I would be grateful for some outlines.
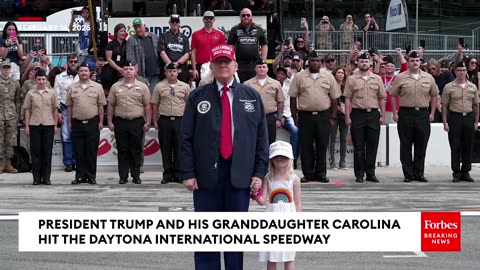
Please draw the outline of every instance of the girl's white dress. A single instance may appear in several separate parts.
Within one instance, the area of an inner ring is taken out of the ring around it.
[[[267,177],[268,185],[268,195],[267,199],[266,212],[296,212],[294,200],[293,183],[296,176],[294,174],[287,180],[281,180],[271,181],[269,177]],[[295,251],[287,251],[283,252],[259,252],[259,260],[262,262],[270,261],[271,262],[286,262],[295,260]]]

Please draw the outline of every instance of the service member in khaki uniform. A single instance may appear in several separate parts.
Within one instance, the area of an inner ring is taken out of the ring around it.
[[[21,89],[18,81],[14,81],[10,76],[11,68],[10,60],[6,60],[0,63],[1,70],[0,85],[0,175],[2,172],[13,173],[17,173],[17,170],[12,166],[11,161],[14,155],[13,147],[16,142],[18,116],[20,111],[21,103]]]
[[[135,63],[129,62],[123,67],[125,74],[123,81],[115,83],[111,89],[108,98],[108,110],[107,114],[109,130],[114,131],[117,145],[118,154],[119,184],[124,184],[128,182],[128,177],[129,169],[135,184],[141,184],[140,173],[141,160],[143,149],[143,144],[142,144],[144,133],[149,130],[151,121],[150,91],[147,85],[135,79]]]
[[[381,78],[377,75],[369,71],[370,65],[370,61],[368,53],[364,53],[359,57],[358,64],[359,72],[351,76],[347,79],[344,92],[346,112],[345,119],[345,123],[351,127],[351,133],[354,149],[354,171],[357,182],[361,183],[366,172],[366,181],[375,182],[380,182],[375,175],[375,165],[380,133],[380,125],[384,124],[385,104],[386,93]]]
[[[456,79],[452,82],[446,85],[443,91],[441,99],[443,109],[442,114],[444,129],[448,134],[449,142],[451,150],[451,166],[453,173],[453,182],[465,181],[474,183],[474,179],[468,174],[471,169],[472,157],[472,148],[474,131],[478,129],[479,115],[479,96],[477,91],[477,87],[466,79],[467,73],[467,68],[462,60],[455,68]],[[460,167],[460,162],[463,165]]]
[[[25,109],[25,131],[27,136],[30,136],[33,183],[35,185],[41,184],[50,185],[51,165],[54,135],[57,131],[58,114],[59,102],[54,90],[46,87],[47,80],[45,71],[39,70],[35,75],[37,85],[36,89],[28,92],[26,96],[25,101],[22,108]]]
[[[325,72],[320,72],[321,61],[315,50],[309,54],[309,65],[308,69],[296,74],[291,83],[290,88],[288,93],[290,97],[290,108],[295,125],[299,127],[299,135],[301,154],[302,171],[304,176],[301,180],[302,184],[311,180],[316,180],[322,182],[328,182],[329,180],[326,176],[326,153],[329,143],[330,127],[334,126],[337,115],[336,110],[329,110],[337,107],[337,100],[341,95],[340,87],[331,73]],[[316,152],[313,147],[315,143]]]
[[[269,145],[276,141],[276,128],[281,128],[281,118],[283,114],[283,110],[285,99],[281,84],[277,80],[273,79],[268,76],[268,66],[265,60],[258,58],[255,69],[256,75],[255,77],[244,82],[244,85],[251,87],[260,93],[262,100],[266,116],[269,140]]]
[[[106,101],[102,86],[99,84],[90,80],[90,70],[87,64],[85,63],[80,65],[78,73],[79,81],[75,82],[69,86],[65,104],[68,108],[68,125],[72,135],[72,139],[77,163],[75,180],[71,184],[78,184],[83,183],[96,184],[97,155],[100,133],[103,128],[104,106]]]
[[[436,108],[437,96],[439,92],[437,86],[433,77],[429,74],[420,70],[420,59],[416,51],[410,53],[408,60],[408,70],[398,75],[392,86],[391,96],[400,96],[400,108],[397,114],[395,98],[392,98],[393,121],[399,122],[397,126],[400,142],[400,158],[405,179],[404,182],[418,181],[425,182],[428,180],[424,177],[424,167],[426,151],[431,129],[430,124],[433,121]],[[414,156],[412,161],[412,145],[414,145]]]
[[[180,182],[179,153],[178,155],[181,122],[186,103],[191,90],[189,85],[177,79],[178,75],[177,67],[172,63],[165,66],[165,74],[166,78],[157,84],[154,90],[151,101],[152,107],[152,114],[154,118],[154,128],[158,131],[158,135],[161,152],[164,171],[161,183],[165,184],[169,182]]]

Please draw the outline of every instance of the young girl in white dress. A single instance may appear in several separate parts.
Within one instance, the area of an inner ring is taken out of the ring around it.
[[[263,182],[262,191],[262,195],[256,199],[257,203],[262,206],[266,204],[266,212],[301,212],[301,186],[299,177],[293,173],[293,154],[292,147],[289,143],[281,141],[276,141],[270,145],[269,165],[267,174]],[[267,262],[267,270],[276,270],[278,262],[284,262],[284,270],[294,270],[295,251],[286,251],[284,252],[260,252],[259,257],[261,262]]]

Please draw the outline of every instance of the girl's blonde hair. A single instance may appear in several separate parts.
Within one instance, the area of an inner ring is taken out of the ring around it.
[[[269,160],[268,165],[267,177],[270,178],[272,178],[274,169],[275,169],[274,165],[272,161],[273,158]],[[288,171],[288,175],[290,176],[294,174],[293,163],[293,159],[289,159]]]

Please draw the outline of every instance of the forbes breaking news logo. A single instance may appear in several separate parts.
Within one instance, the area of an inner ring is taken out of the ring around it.
[[[461,251],[461,217],[459,212],[422,212],[421,215],[421,239],[421,250],[424,251],[436,252],[440,251],[444,252]]]

